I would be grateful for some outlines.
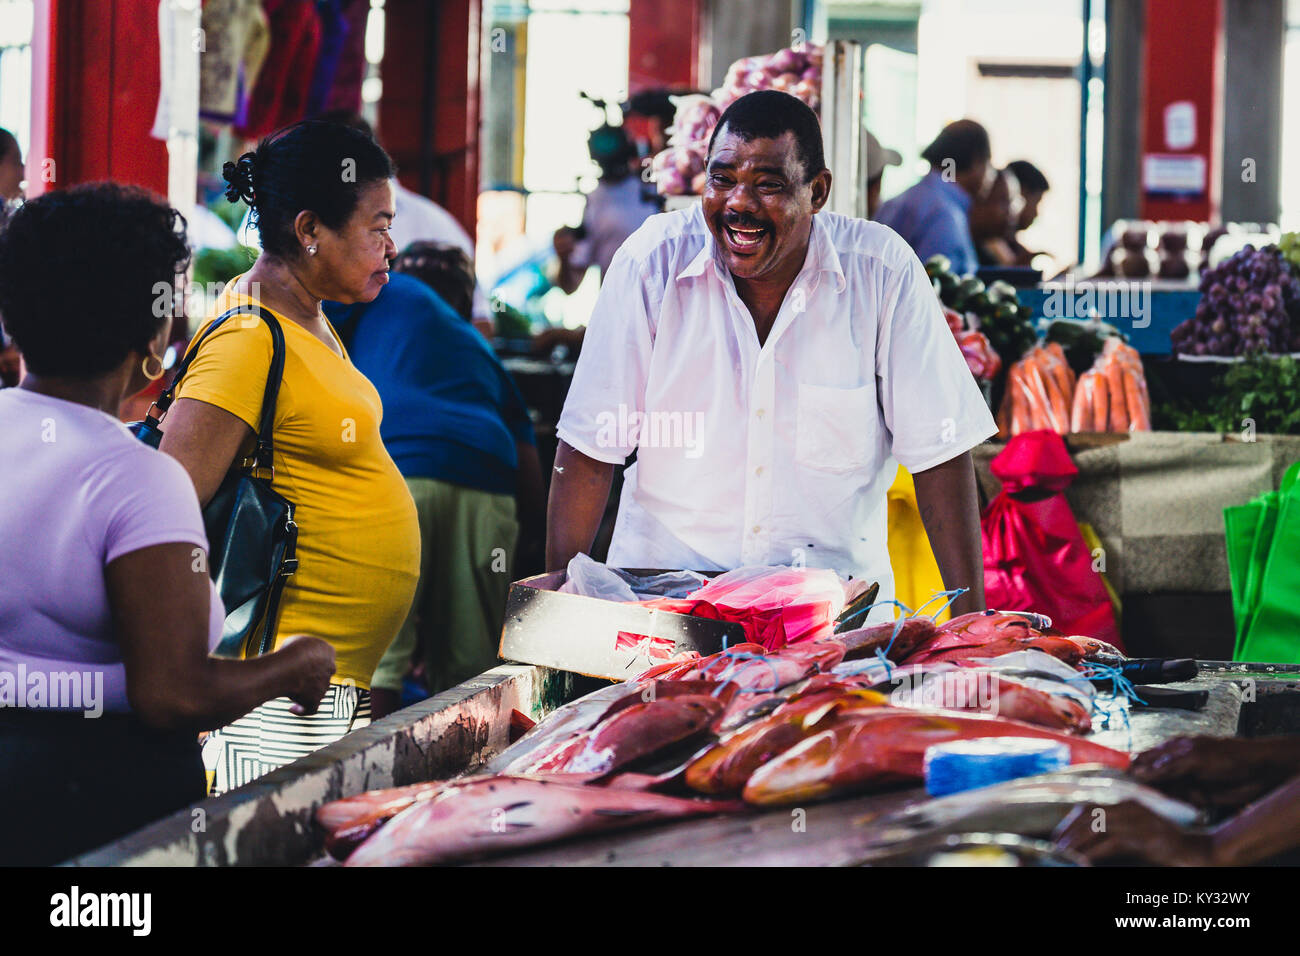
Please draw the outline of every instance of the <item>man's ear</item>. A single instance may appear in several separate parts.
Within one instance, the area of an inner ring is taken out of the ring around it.
[[[820,211],[828,200],[832,180],[831,173],[828,169],[824,169],[811,180],[812,197],[812,207],[814,213]]]

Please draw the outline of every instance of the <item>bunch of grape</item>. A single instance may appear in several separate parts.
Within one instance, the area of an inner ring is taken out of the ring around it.
[[[1202,295],[1194,316],[1176,327],[1171,334],[1172,351],[1182,354],[1226,356],[1300,351],[1300,280],[1276,246],[1271,245],[1258,250],[1248,244],[1239,252],[1203,274],[1200,285]]]

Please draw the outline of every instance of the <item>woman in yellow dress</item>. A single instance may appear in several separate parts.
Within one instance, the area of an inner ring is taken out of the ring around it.
[[[375,388],[354,366],[321,310],[321,301],[369,302],[388,281],[388,261],[397,254],[388,232],[394,213],[391,160],[372,139],[342,125],[309,121],[282,130],[225,168],[228,200],[248,202],[264,251],[249,271],[230,282],[208,316],[208,322],[235,306],[257,303],[271,312],[282,325],[286,355],[274,419],[273,487],[296,507],[298,570],[287,580],[275,629],[276,639],[301,632],[320,636],[335,647],[337,674],[315,716],[294,714],[287,699],[272,700],[208,738],[204,754],[214,793],[229,790],[328,744],[370,722],[369,685],[374,669],[407,615],[419,573],[420,545],[416,511],[406,484],[380,439],[381,402]],[[166,417],[162,448],[188,470],[203,505],[207,504],[230,469],[252,449],[273,351],[270,329],[256,314],[229,319],[201,344]]]

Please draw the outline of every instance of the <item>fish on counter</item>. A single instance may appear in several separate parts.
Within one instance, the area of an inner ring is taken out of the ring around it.
[[[898,841],[941,834],[976,831],[1014,833],[1029,837],[1048,837],[1077,804],[1094,804],[1105,807],[1131,800],[1140,803],[1163,818],[1184,827],[1202,822],[1203,813],[1197,808],[1137,782],[1118,769],[1099,765],[1081,764],[1058,771],[921,801],[885,815],[867,815],[854,821],[855,825],[869,825],[879,831],[871,846],[895,846]]]
[[[726,704],[712,696],[693,695],[665,696],[635,703],[604,719],[592,729],[560,742],[555,748],[531,754],[523,773],[576,773],[607,774],[676,743],[699,735],[708,729],[723,713]]]
[[[1057,740],[1068,745],[1072,763],[1095,762],[1125,770],[1130,763],[1130,755],[1070,735],[1058,733],[1028,724],[994,717],[946,713],[907,712],[895,707],[848,715],[829,728],[793,746],[755,771],[742,792],[745,802],[758,805],[785,804],[853,792],[868,788],[923,780],[923,757],[928,746],[953,740],[1008,736]]]
[[[738,794],[753,773],[769,760],[810,736],[820,732],[833,721],[846,714],[887,706],[888,702],[884,695],[871,691],[833,686],[794,696],[768,716],[742,727],[722,739],[688,766],[685,775],[686,785],[694,791],[709,794]]]
[[[558,708],[530,731],[491,760],[484,769],[492,773],[519,773],[535,763],[541,753],[552,751],[563,742],[590,730],[624,709],[649,701],[682,696],[709,696],[721,702],[725,708],[739,689],[738,685],[727,682],[687,680],[655,680],[640,683],[632,682],[610,684]]]
[[[363,842],[345,861],[346,866],[417,866],[453,863],[531,847],[581,834],[622,829],[657,822],[731,811],[742,808],[736,801],[701,800],[628,790],[566,784],[537,779],[494,777],[445,788],[438,796],[412,804]]]

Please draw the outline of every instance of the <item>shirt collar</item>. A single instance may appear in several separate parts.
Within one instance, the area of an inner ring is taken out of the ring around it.
[[[835,249],[822,215],[814,215],[807,258],[800,274],[814,273],[813,288],[819,283],[821,273],[831,273],[835,278],[835,291],[839,293],[844,291],[847,285],[838,254]],[[720,278],[724,278],[726,267],[718,259],[716,253],[716,241],[705,223],[704,228],[704,243],[698,254],[675,276],[678,281],[702,275],[711,263]],[[703,222],[702,209],[697,207],[696,213]]]

